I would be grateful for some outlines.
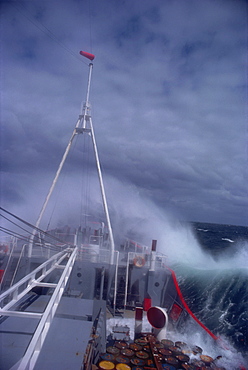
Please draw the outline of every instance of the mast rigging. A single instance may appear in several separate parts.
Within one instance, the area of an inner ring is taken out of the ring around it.
[[[103,181],[97,147],[93,126],[90,109],[89,98],[93,66],[93,63],[89,63],[89,71],[86,98],[85,102],[83,106],[82,114],[80,114],[74,129],[56,173],[53,181],[45,200],[35,225],[35,228],[38,228],[54,189],[62,169],[67,158],[73,142],[74,138],[79,134],[87,133],[91,135],[92,142],[96,163],[103,205],[104,210],[109,234],[109,238],[111,253],[111,264],[113,263],[114,253],[114,241],[106,197]],[[80,51],[80,55],[85,57],[92,61],[96,57],[92,54],[84,51]],[[32,246],[34,238],[35,230],[30,239],[29,248],[29,252],[28,254],[30,258],[32,254]]]

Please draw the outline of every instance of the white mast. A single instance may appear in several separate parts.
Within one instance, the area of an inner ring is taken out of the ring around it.
[[[58,168],[55,176],[37,220],[35,226],[33,233],[30,239],[28,256],[31,257],[32,251],[33,242],[36,228],[39,228],[40,223],[54,189],[62,169],[70,150],[71,146],[76,135],[86,133],[90,134],[94,151],[97,168],[98,175],[100,186],[104,210],[106,218],[109,235],[110,244],[111,252],[111,264],[113,264],[114,252],[114,241],[107,203],[100,164],[96,142],[94,132],[90,111],[89,96],[91,81],[93,66],[90,62],[89,67],[88,83],[87,87],[86,100],[84,104],[82,114],[80,114],[77,122],[63,156]],[[92,60],[94,59],[94,55],[81,51],[80,54]]]

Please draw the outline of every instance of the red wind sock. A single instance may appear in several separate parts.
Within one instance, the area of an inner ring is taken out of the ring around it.
[[[91,60],[91,61],[94,60],[95,56],[95,55],[92,54],[87,52],[81,51],[80,50],[80,55],[81,55]]]

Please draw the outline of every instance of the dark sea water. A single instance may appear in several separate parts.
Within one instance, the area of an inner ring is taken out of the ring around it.
[[[175,264],[174,268],[176,272],[181,289],[187,303],[191,309],[196,315],[213,333],[227,338],[228,342],[247,359],[248,357],[248,227],[200,223],[192,223],[193,232],[205,256],[206,263],[201,265],[198,269],[197,265],[193,267],[183,263]]]

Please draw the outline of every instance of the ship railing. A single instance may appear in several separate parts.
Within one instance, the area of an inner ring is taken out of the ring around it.
[[[124,251],[128,252],[132,252],[132,251],[136,253],[150,253],[151,249],[151,248],[147,246],[130,239],[126,239],[124,243]]]
[[[162,253],[158,253],[157,251],[156,255],[155,264],[155,268],[165,268],[167,263],[167,259],[168,259],[167,255],[166,255]]]
[[[102,248],[101,249],[99,245],[95,244],[86,244],[88,245],[83,244],[78,250],[78,254],[77,259],[81,261],[88,261],[97,263],[99,262],[106,263],[110,263],[111,257],[111,251],[108,249]]]
[[[129,278],[129,274],[130,270],[129,267],[132,263],[135,267],[140,268],[146,268],[152,271],[153,270],[163,268],[167,267],[166,266],[166,255],[159,253],[154,252],[146,253],[129,252],[127,256],[126,265],[125,287],[124,300],[124,308],[125,310],[127,306],[128,290]],[[114,310],[116,301],[114,299]],[[117,289],[117,284],[115,284],[115,289]],[[118,255],[117,262],[119,259],[119,253]],[[116,271],[116,275],[117,277],[117,273]],[[116,300],[116,295],[115,298]]]
[[[68,244],[56,244],[56,248],[53,244],[49,243],[35,243],[32,250],[32,257],[43,257],[44,259],[48,259],[55,254],[68,248]]]
[[[0,295],[0,316],[38,319],[39,322],[33,335],[30,341],[27,349],[24,355],[19,362],[15,364],[13,368],[20,370],[33,369],[42,347],[63,293],[73,267],[77,252],[77,248],[74,248],[58,253],[45,262],[14,285],[5,292]],[[36,286],[45,287],[54,289],[53,294],[52,294],[44,312],[37,312],[21,311],[15,310],[20,300]],[[47,283],[42,281],[55,269],[60,269],[62,272],[58,283]],[[65,258],[69,260],[65,264],[64,262]]]
[[[28,244],[23,244],[22,247],[16,245],[18,244],[14,242],[8,252],[7,262],[1,280],[0,287],[0,291],[5,290],[13,285],[15,280],[18,275],[18,270],[21,265],[22,261],[27,257],[29,246]],[[42,258],[46,260],[60,251],[62,251],[69,247],[65,244],[59,246],[55,248],[53,244],[47,243],[35,243],[32,252],[32,258]]]
[[[4,314],[6,310],[8,310],[14,305],[31,290],[35,286],[41,286],[46,284],[40,282],[46,277],[56,268],[60,268],[63,261],[68,255],[71,251],[67,250],[66,251],[60,252],[53,256],[48,260],[43,263],[16,283],[11,287],[0,295],[0,315]]]
[[[161,253],[156,253],[154,254],[150,252],[149,253],[143,252],[129,252],[127,255],[127,264],[132,264],[136,266],[137,267],[141,267],[145,266],[149,268],[151,267],[153,260],[155,264],[154,268],[163,268],[166,266],[167,256]]]
[[[3,275],[1,279],[0,290],[4,289],[6,283],[5,279],[6,279],[7,272],[9,271],[11,265],[12,259],[13,261],[12,255],[13,257],[14,250],[16,246],[16,243],[13,243],[12,246],[13,247],[9,249],[9,253],[7,262]]]
[[[27,244],[23,244],[21,248],[17,245],[17,239],[15,238],[12,243],[11,243],[9,248],[7,248],[7,252],[6,254],[7,258],[7,262],[1,278],[0,287],[0,291],[6,290],[8,288],[13,285],[20,263],[22,259],[25,255]]]
[[[89,240],[89,244],[92,245],[97,245],[101,247],[103,246],[103,236],[101,235],[90,235]]]
[[[10,288],[12,286],[16,277],[18,269],[20,265],[20,264],[25,252],[26,247],[27,249],[27,244],[24,244],[22,247],[21,252],[19,257],[15,268],[13,274],[10,284]]]

